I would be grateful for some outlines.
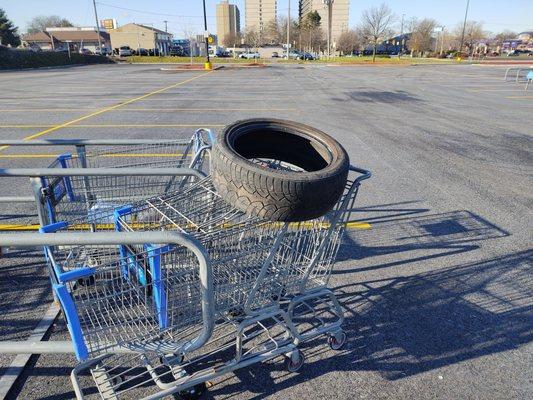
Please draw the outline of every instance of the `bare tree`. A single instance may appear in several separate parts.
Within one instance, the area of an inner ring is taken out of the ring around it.
[[[363,11],[362,16],[362,24],[361,28],[364,34],[365,38],[371,42],[373,49],[373,56],[372,61],[375,62],[377,46],[379,42],[388,38],[391,34],[391,26],[394,21],[394,15],[389,7],[385,4],[382,4],[378,7],[372,7],[369,9]]]
[[[242,36],[240,32],[235,33],[231,32],[229,32],[224,36],[223,41],[223,45],[227,47],[231,47],[230,46],[234,48],[241,44]],[[234,55],[235,57],[235,53],[234,51]]]
[[[492,38],[496,45],[501,46],[505,40],[514,39],[517,37],[517,33],[513,31],[507,30],[503,30],[505,31],[495,34],[494,34]]]
[[[483,29],[483,25],[481,22],[473,21],[467,21],[465,27],[464,45],[468,49],[468,53],[471,53],[474,48],[474,45],[480,40],[486,38],[487,34]],[[459,24],[455,32],[455,36],[457,40],[460,40],[462,33],[462,24]]]
[[[253,48],[257,48],[261,46],[262,42],[262,38],[260,32],[255,29],[255,27],[251,27],[253,28],[248,28],[245,30],[243,38],[246,45]]]
[[[290,43],[293,43],[297,41],[301,43],[301,39],[300,28],[298,22],[296,19],[291,18],[290,25]],[[287,17],[281,17],[278,21],[278,26],[280,39],[280,43],[286,44],[287,34]]]
[[[426,18],[419,21],[415,21],[411,30],[411,36],[408,42],[408,46],[411,50],[412,54],[417,53],[421,55],[432,50],[434,42],[433,35],[434,30],[438,23],[432,19]]]
[[[342,32],[337,41],[337,49],[343,53],[343,55],[349,54],[353,54],[355,50],[360,48],[362,43],[361,38],[357,32],[357,31],[352,29]]]
[[[274,18],[266,23],[265,27],[263,31],[263,42],[270,44],[275,44],[280,43],[280,39],[281,39],[278,23]]]
[[[71,27],[74,25],[68,20],[60,17],[56,15],[50,16],[37,16],[32,19],[28,24],[27,33],[34,33],[43,31],[49,27]]]

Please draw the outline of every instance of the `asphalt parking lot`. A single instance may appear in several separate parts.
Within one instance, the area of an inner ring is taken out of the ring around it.
[[[503,81],[504,66],[329,67],[312,65],[202,71],[161,72],[157,66],[137,65],[96,66],[0,73],[0,138],[188,138],[199,126],[217,130],[236,120],[253,117],[272,117],[296,120],[313,126],[335,137],[347,148],[352,164],[372,170],[373,178],[362,185],[354,220],[365,222],[365,229],[349,229],[330,283],[346,310],[347,346],[334,352],[321,339],[303,346],[307,362],[298,373],[289,373],[279,361],[244,369],[215,382],[206,397],[217,399],[299,399],[305,397],[323,399],[532,399],[533,280],[532,276],[533,238],[533,91]],[[52,298],[39,251],[11,251],[0,260],[0,339],[27,339],[46,311]],[[74,397],[68,375],[75,364],[75,357],[43,355],[32,359],[6,398],[54,400]],[[0,148],[0,168],[48,165],[61,149],[25,148]],[[23,224],[36,220],[32,205],[0,204],[0,224]],[[0,180],[1,196],[30,195],[29,185],[25,179]],[[65,337],[61,317],[53,328],[51,338]],[[0,377],[14,357],[0,356]]]

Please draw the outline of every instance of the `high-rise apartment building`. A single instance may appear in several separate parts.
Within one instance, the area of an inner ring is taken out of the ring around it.
[[[236,5],[230,4],[228,0],[222,0],[218,5],[217,3],[216,12],[217,34],[219,40],[221,44],[225,46],[234,44],[223,43],[225,39],[229,34],[236,35],[240,30],[240,13],[238,8]]]
[[[342,32],[349,29],[349,8],[350,0],[334,0],[332,10],[332,44],[336,43]],[[321,27],[327,35],[328,21],[328,15],[327,6],[325,6],[323,0],[300,0],[299,5],[299,16],[301,21],[309,12],[318,11],[321,17]]]
[[[262,31],[270,21],[277,19],[277,0],[245,0],[246,25],[246,29],[258,31]]]

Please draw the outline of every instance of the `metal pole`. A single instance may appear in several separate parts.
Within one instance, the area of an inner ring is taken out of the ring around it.
[[[328,7],[328,26],[327,43],[327,47],[328,61],[331,57],[331,49],[332,29],[332,12],[333,0],[325,0],[326,3]]]
[[[204,34],[205,38],[205,42],[206,60],[205,69],[211,69],[209,53],[209,43],[208,39],[209,39],[208,29],[207,22],[206,5],[205,0],[203,0],[204,25],[205,32]]]
[[[100,30],[97,12],[96,1],[97,0],[93,0],[93,4],[95,16],[96,25],[98,38],[98,42],[100,53],[101,55],[102,53],[102,47],[101,43]]]
[[[287,28],[287,35],[286,48],[287,60],[289,60],[289,55],[290,37],[290,0],[289,1],[288,9]]]
[[[446,28],[443,24],[442,28],[440,42],[440,54],[442,57],[442,53],[444,52],[444,29],[446,29]]]
[[[460,45],[459,53],[461,54],[462,52],[462,48],[463,48],[465,32],[467,19],[468,14],[469,4],[470,0],[467,0],[467,4],[466,7],[464,20],[461,38]]]
[[[398,55],[398,58],[401,58],[401,54],[403,50],[403,38],[404,20],[405,14],[402,14],[401,22],[401,26],[400,43],[400,47]]]

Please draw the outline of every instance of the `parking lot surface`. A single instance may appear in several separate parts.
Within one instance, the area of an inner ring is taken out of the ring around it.
[[[233,67],[215,71],[162,72],[157,66],[98,66],[0,73],[0,139],[115,138],[187,138],[199,127],[208,127],[218,131],[228,123],[253,116],[297,120],[320,129],[338,139],[347,150],[352,164],[372,170],[374,176],[362,185],[353,221],[366,222],[348,230],[330,284],[346,310],[347,345],[340,351],[332,351],[321,338],[304,346],[306,363],[298,373],[289,373],[279,360],[249,367],[215,381],[205,398],[222,399],[331,399],[524,399],[533,397],[533,383],[531,378],[533,321],[532,227],[533,147],[533,91],[525,92],[522,85],[503,82],[504,67],[484,66],[336,67],[307,65],[239,69]],[[52,301],[40,251],[10,251],[0,259],[0,339],[25,339],[31,334]],[[75,364],[74,356],[33,356],[7,398],[52,400],[74,397],[68,375]],[[63,149],[13,147],[0,149],[0,168],[46,166]],[[33,205],[0,204],[1,225],[36,222]],[[0,179],[1,196],[30,195],[27,179]],[[52,329],[51,339],[66,338],[61,316]],[[14,358],[10,356],[0,356],[0,376]]]

